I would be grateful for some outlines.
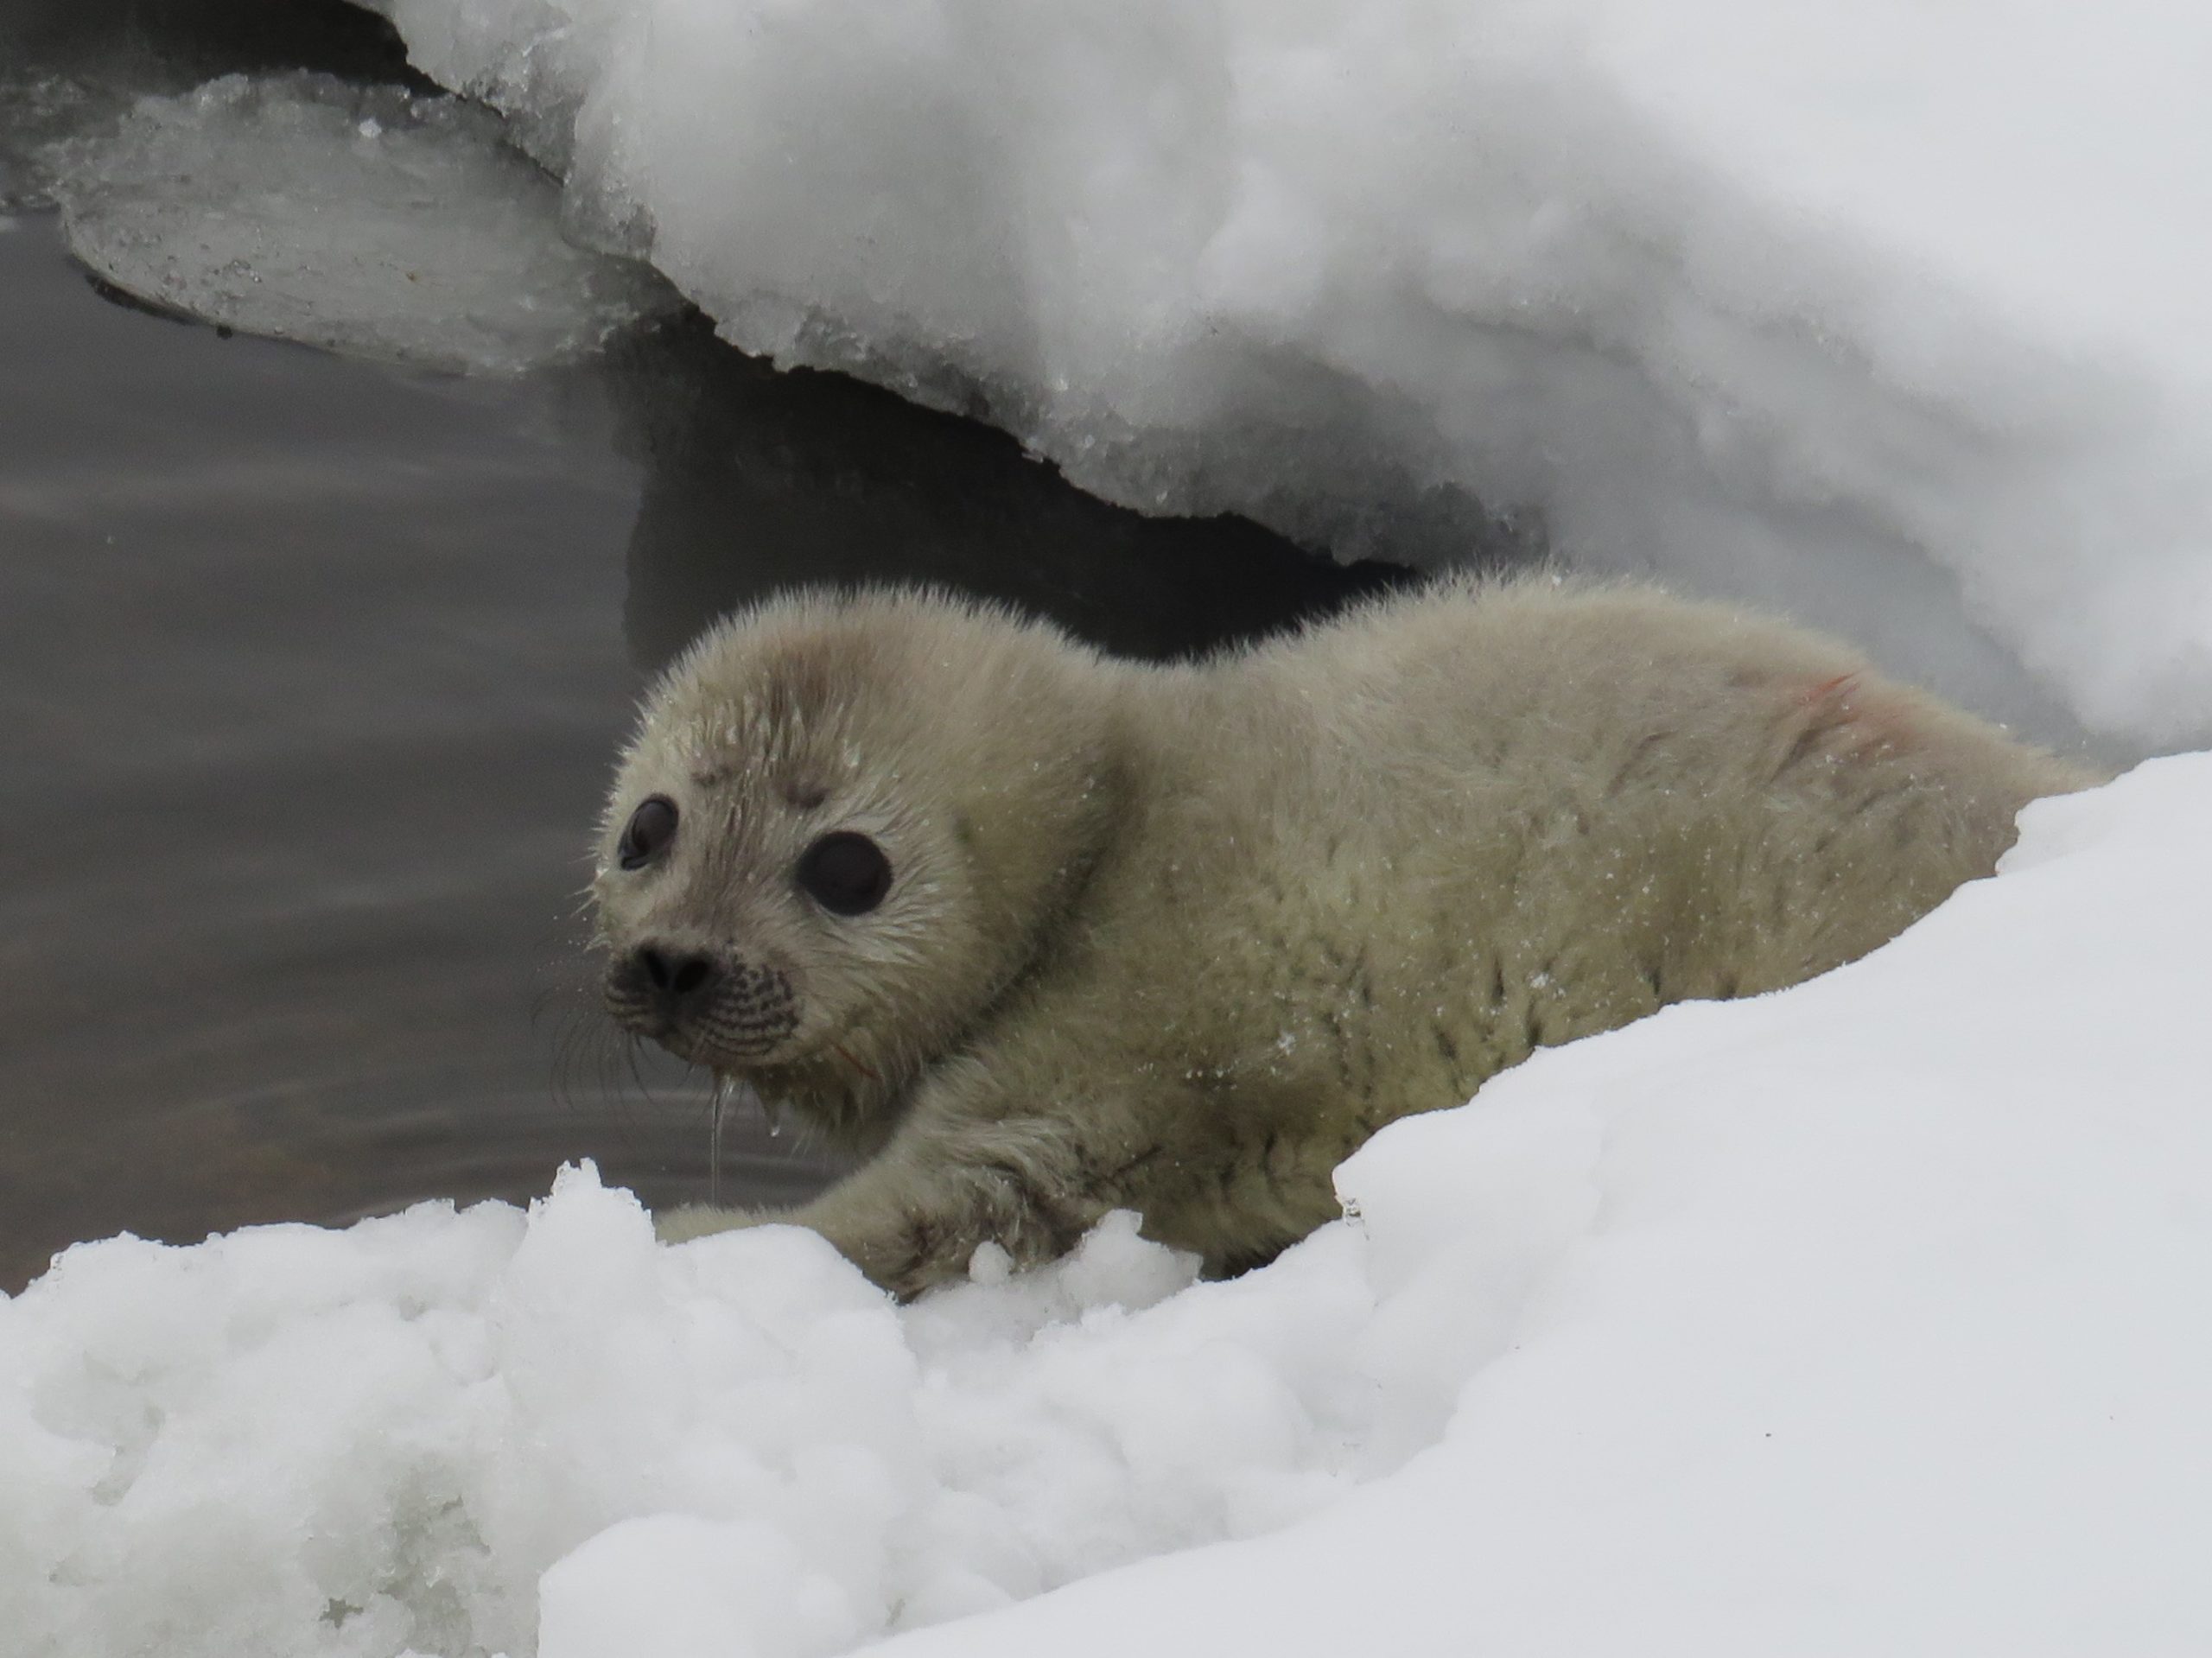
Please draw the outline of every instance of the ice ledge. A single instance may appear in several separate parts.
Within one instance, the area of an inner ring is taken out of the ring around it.
[[[2143,0],[2102,10],[1836,0],[1779,10],[1744,0],[1307,0],[1302,3],[1063,1],[1012,12],[987,0],[904,0],[890,7],[635,0],[382,0],[423,69],[511,111],[540,153],[567,170],[575,220],[641,249],[748,351],[861,372],[915,394],[984,410],[1098,493],[1150,510],[1245,510],[1305,538],[1353,550],[1378,501],[1459,491],[1545,525],[1555,546],[1586,567],[1657,571],[1687,587],[1764,599],[1858,635],[1898,667],[2005,714],[2026,714],[1932,609],[1987,631],[2091,727],[2143,746],[2212,734],[2212,242],[2200,176],[2208,130],[2196,70],[2212,51],[2212,12]]]

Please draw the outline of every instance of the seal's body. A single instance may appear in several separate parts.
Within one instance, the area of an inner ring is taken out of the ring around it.
[[[1110,1208],[1140,1210],[1147,1233],[1227,1271],[1263,1260],[1337,1213],[1331,1171],[1378,1127],[1407,1114],[1456,1104],[1534,1049],[1622,1025],[1671,1001],[1756,993],[1796,982],[1872,950],[1997,861],[2024,802],[2094,779],[1873,670],[1846,648],[1781,623],[1637,588],[1535,581],[1449,585],[1379,603],[1293,637],[1192,665],[1144,666],[1105,660],[1049,628],[933,595],[779,600],[723,625],[680,662],[654,696],[614,791],[596,886],[612,1009],[625,1024],[796,1108],[872,1159],[818,1200],[783,1215],[686,1209],[662,1217],[669,1237],[777,1219],[817,1227],[879,1282],[906,1294],[959,1273],[986,1239],[1028,1262],[1057,1255]]]

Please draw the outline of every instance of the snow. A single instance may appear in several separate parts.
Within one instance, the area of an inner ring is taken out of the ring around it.
[[[2152,761],[2102,791],[2033,805],[2004,868],[1866,961],[1783,994],[1678,1007],[1503,1073],[1471,1105],[1386,1129],[1338,1177],[1355,1213],[1256,1274],[1211,1284],[1113,1218],[1066,1262],[1026,1276],[987,1256],[967,1284],[896,1309],[810,1234],[779,1228],[660,1248],[630,1197],[573,1169],[531,1210],[429,1205],[343,1230],[262,1228],[176,1249],[123,1238],[76,1247],[0,1316],[0,1626],[38,1658],[152,1649],[176,1655],[827,1655],[889,1635],[900,1658],[1190,1650],[1433,1653],[2181,1653],[2211,1646],[2212,1331],[2212,1115],[2208,1104],[2212,755]]]
[[[118,121],[65,143],[46,158],[72,252],[115,288],[147,302],[238,329],[436,369],[509,372],[585,355],[618,331],[674,302],[663,284],[635,263],[577,248],[562,236],[558,189],[504,141],[499,118],[460,99],[347,86],[326,76],[224,77],[182,96],[144,96]]]
[[[1818,982],[1756,1002],[1679,1007],[1624,1032],[1545,1054],[1496,1080],[1471,1109],[1389,1130],[1346,1172],[1355,1194],[1382,1179],[1441,1215],[1484,1120],[1499,1114],[1590,1133],[1591,1223],[1552,1258],[1502,1356],[1472,1371],[1440,1445],[1313,1521],[1262,1540],[1105,1577],[987,1623],[890,1648],[900,1656],[1191,1649],[1190,1631],[1233,1628],[1236,1649],[1320,1655],[1382,1643],[1391,1653],[2184,1653],[2212,1639],[2212,1587],[2205,1580],[2212,1338],[2199,1286],[2212,1256],[2212,1145],[2202,940],[2212,905],[2201,861],[2212,817],[2212,759],[2151,765],[2100,795],[2037,804],[2000,879],[1973,886],[1894,946]],[[1446,1329],[1481,1290],[1441,1276],[1423,1315]]]
[[[1477,499],[1534,528],[1579,567],[1656,571],[1688,588],[1768,600],[1860,638],[1900,670],[2005,714],[2050,722],[1999,671],[2016,654],[2080,721],[2139,750],[2212,736],[2212,209],[2202,185],[2212,146],[2201,89],[2212,57],[2212,11],[2177,0],[2121,0],[2094,9],[1990,0],[896,0],[863,9],[785,0],[377,0],[429,74],[514,113],[518,133],[567,179],[576,226],[651,258],[747,351],[865,373],[927,402],[987,413],[1095,492],[1150,510],[1241,510],[1338,551],[1443,556],[1468,539]]]

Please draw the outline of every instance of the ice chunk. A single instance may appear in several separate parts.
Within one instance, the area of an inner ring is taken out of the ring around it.
[[[50,187],[63,206],[70,250],[108,283],[140,301],[249,332],[440,369],[512,372],[588,354],[618,330],[675,302],[666,286],[642,265],[574,245],[562,233],[560,191],[504,140],[499,118],[461,100],[297,73],[265,78],[226,77],[185,95],[143,98],[115,129],[69,143]]]
[[[1538,524],[1573,562],[1778,603],[1858,636],[1907,673],[1990,702],[1957,616],[2024,660],[2087,722],[2143,745],[2212,734],[2212,224],[2202,182],[2212,9],[2144,0],[2098,8],[1885,0],[897,0],[865,9],[759,0],[378,0],[429,73],[496,102],[568,180],[581,217],[641,248],[748,351],[863,373],[929,402],[987,413],[1100,494],[1150,510],[1240,510],[1338,550],[1364,550],[1379,505],[1474,498]]]

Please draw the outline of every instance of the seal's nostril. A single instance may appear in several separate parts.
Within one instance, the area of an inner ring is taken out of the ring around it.
[[[658,945],[639,946],[634,956],[637,969],[664,1004],[671,1007],[690,1000],[717,978],[717,966],[711,956],[702,953],[672,950]]]

